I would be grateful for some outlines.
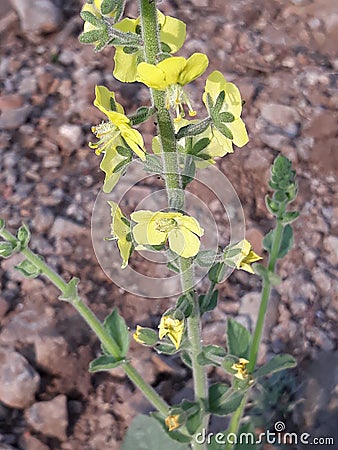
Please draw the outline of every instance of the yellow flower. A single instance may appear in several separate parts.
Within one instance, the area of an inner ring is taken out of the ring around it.
[[[186,27],[185,23],[175,18],[162,14],[158,9],[158,20],[160,28],[160,38],[164,52],[176,53],[182,46],[184,42],[186,34]],[[126,53],[123,46],[116,46],[116,50],[114,58],[115,63],[114,74],[115,78],[123,82],[132,82],[136,81],[137,73],[137,65],[142,59],[142,51],[135,48],[135,52],[130,53]],[[124,32],[129,32],[136,33],[140,32],[140,17],[135,19],[126,18],[114,25],[114,28]]]
[[[133,235],[137,243],[141,245],[162,245],[169,239],[169,246],[172,251],[185,258],[193,257],[198,253],[200,246],[200,242],[199,238],[204,234],[204,230],[200,226],[196,219],[176,212],[155,212],[147,210],[142,210],[131,213],[131,219],[137,223],[133,229]]]
[[[236,265],[237,269],[241,269],[253,274],[255,273],[251,266],[251,264],[262,259],[262,258],[253,251],[250,242],[245,239],[234,246],[233,245],[232,249],[241,249],[240,253],[232,258]]]
[[[126,218],[122,213],[120,208],[116,203],[112,201],[107,201],[111,208],[111,214],[112,218],[111,229],[112,234],[117,238],[117,243],[121,257],[122,257],[122,263],[121,267],[124,268],[128,265],[128,261],[132,250],[132,245],[130,229],[129,221]]]
[[[145,84],[149,87],[156,90],[166,91],[167,109],[172,108],[176,111],[177,121],[184,115],[183,103],[188,106],[190,116],[195,116],[196,112],[192,108],[190,101],[183,87],[203,74],[208,65],[208,60],[207,56],[201,53],[195,53],[187,59],[180,57],[174,57],[168,58],[155,65],[143,62],[138,65],[137,70],[137,80]]]
[[[137,325],[136,331],[133,333],[133,337],[135,341],[141,344],[146,345],[152,346],[156,344],[158,340],[157,334],[155,330],[148,328],[141,327],[140,325]]]
[[[162,339],[166,336],[170,339],[175,346],[177,350],[180,346],[184,330],[184,320],[175,319],[169,315],[164,315],[166,316],[162,316],[159,326],[159,338]]]
[[[128,117],[124,115],[123,107],[115,101],[115,94],[103,86],[96,86],[95,90],[96,98],[93,104],[109,118],[108,122],[104,122],[92,128],[92,131],[99,140],[95,143],[89,143],[90,147],[96,150],[96,154],[105,153],[100,166],[106,175],[103,189],[107,194],[111,191],[122,174],[124,166],[122,161],[129,162],[131,155],[129,160],[124,156],[119,153],[119,147],[125,148],[128,147],[138,156],[145,161],[145,155],[143,139],[141,134],[130,126],[130,121]]]
[[[213,138],[220,147],[222,147],[223,154],[232,153],[233,151],[232,143],[239,147],[243,147],[249,140],[244,123],[240,117],[242,110],[242,101],[240,93],[235,84],[227,82],[222,74],[218,71],[214,71],[207,78],[203,100],[211,116],[213,116],[213,112],[210,108],[209,99],[215,105],[220,95],[224,95],[224,99],[217,112],[217,122],[212,124],[212,130]]]
[[[249,376],[248,371],[247,373],[246,367],[249,362],[249,361],[244,358],[239,358],[239,359],[238,363],[233,364],[231,368],[234,370],[238,371],[237,372],[234,376],[239,379],[242,380],[244,380],[248,378]]]
[[[165,419],[165,423],[169,431],[172,431],[180,427],[179,418],[181,417],[178,415],[170,415]]]

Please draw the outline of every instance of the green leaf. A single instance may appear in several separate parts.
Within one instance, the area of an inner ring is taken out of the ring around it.
[[[174,345],[169,341],[167,342],[162,342],[158,344],[154,347],[156,351],[160,354],[162,354],[162,353],[171,355],[177,353],[178,351]]]
[[[253,450],[257,449],[256,441],[256,437],[254,425],[251,422],[247,422],[241,426],[236,436],[240,436],[239,442],[235,445],[234,450]]]
[[[228,386],[221,383],[217,383],[210,386],[209,391],[209,412],[218,416],[225,416],[234,412],[239,406],[243,398],[244,393],[239,391],[235,391]]]
[[[133,126],[138,125],[144,122],[150,117],[154,114],[155,110],[154,108],[150,108],[145,106],[142,106],[137,109],[135,113],[129,116],[128,116],[131,121]]]
[[[221,122],[229,123],[234,121],[235,119],[234,115],[232,113],[228,112],[222,112],[219,114],[219,118]]]
[[[118,154],[129,159],[131,159],[132,155],[132,150],[130,148],[126,148],[121,146],[117,146],[116,149]]]
[[[144,162],[144,169],[146,172],[158,174],[162,174],[163,172],[163,167],[161,157],[156,155],[150,154],[146,154],[146,159]]]
[[[193,293],[187,293],[189,294],[185,294],[181,295],[177,301],[176,305],[175,310],[180,310],[183,314],[185,318],[187,318],[191,315],[193,308]]]
[[[196,166],[194,161],[193,158],[189,157],[190,158],[186,158],[185,165],[183,171],[184,175],[182,175],[182,186],[184,190],[188,184],[194,179],[196,171]]]
[[[2,232],[4,230],[5,226],[5,220],[1,218],[0,219],[0,232]]]
[[[220,111],[223,105],[225,98],[225,92],[223,89],[218,95],[217,100],[216,98],[215,104],[212,108],[213,112],[214,113],[218,114]]]
[[[205,295],[200,295],[199,297],[199,301],[200,313],[203,314],[208,311],[212,311],[217,306],[218,296],[218,290],[215,290],[212,294],[212,295],[208,297],[205,293]]]
[[[103,0],[101,4],[101,14],[106,15],[111,13],[116,7],[119,2],[116,0]]]
[[[130,338],[128,328],[126,324],[124,319],[120,315],[117,310],[117,308],[114,308],[111,314],[108,315],[104,321],[104,326],[119,348],[120,352],[120,357],[123,358],[126,356],[128,351]]]
[[[18,229],[17,234],[17,238],[20,243],[21,249],[25,249],[28,245],[31,237],[31,234],[26,224],[24,224]]]
[[[22,273],[22,275],[26,278],[35,278],[42,272],[36,266],[29,261],[30,260],[25,259],[18,265],[13,267],[17,270]]]
[[[192,361],[190,356],[189,353],[183,350],[184,351],[181,351],[180,355],[183,362],[187,367],[192,368]]]
[[[216,284],[221,282],[223,279],[225,272],[226,269],[224,264],[223,262],[219,262],[212,266],[208,273],[209,280]]]
[[[231,131],[225,124],[221,123],[215,123],[216,128],[227,138],[231,140],[233,140],[233,135]]]
[[[288,212],[286,212],[283,214],[282,221],[283,224],[287,224],[292,222],[298,218],[299,216],[299,212],[297,211],[290,212],[292,211]]]
[[[113,170],[113,173],[116,173],[124,169],[125,167],[129,162],[129,161],[130,160],[126,159],[122,161],[115,166]]]
[[[80,280],[77,278],[72,278],[67,285],[65,290],[64,291],[59,297],[60,300],[69,301],[71,301],[77,298],[78,294],[78,285]]]
[[[216,252],[212,250],[202,250],[196,255],[195,260],[195,261],[199,266],[204,267],[211,267],[214,263],[217,256]]]
[[[186,444],[181,443],[173,440],[160,423],[154,417],[150,417],[143,415],[138,415],[133,421],[130,427],[128,428],[125,439],[120,450],[189,450],[190,447]],[[186,441],[191,439],[187,437]],[[176,433],[173,431],[169,433]]]
[[[279,251],[277,257],[279,259],[283,258],[289,251],[293,245],[293,231],[291,226],[288,223],[283,229]],[[275,234],[275,229],[273,229],[264,237],[263,242],[263,246],[270,254],[271,252]]]
[[[177,140],[182,139],[180,138],[191,136],[195,136],[202,133],[209,127],[210,123],[210,119],[209,118],[201,121],[195,124],[186,125],[186,126],[180,128],[176,135]]]
[[[280,206],[279,204],[275,202],[267,196],[266,195],[265,200],[266,206],[269,212],[274,215],[277,216],[280,208]]]
[[[288,354],[282,355],[277,355],[273,357],[270,361],[258,369],[255,374],[255,378],[261,377],[287,369],[295,367],[297,364],[296,360],[292,356]]]
[[[187,400],[183,400],[180,405],[182,409],[185,413],[186,419],[185,425],[189,433],[189,434],[194,435],[197,430],[201,424],[202,419],[201,417],[201,413],[200,404],[196,402],[192,402]]]
[[[9,258],[16,250],[13,246],[13,244],[9,242],[0,242],[0,257],[5,258]]]
[[[79,41],[82,43],[87,44],[97,43],[96,42],[100,41],[100,40],[102,36],[102,29],[97,29],[93,30],[89,30],[91,31],[81,33],[79,37]]]
[[[143,345],[152,346],[156,345],[158,341],[158,333],[154,330],[150,328],[142,327],[138,330],[137,334],[137,338],[141,341]]]
[[[86,22],[88,22],[94,26],[100,28],[104,27],[105,25],[101,18],[97,18],[95,15],[88,11],[81,11],[80,15],[82,19]]]
[[[231,318],[228,318],[227,323],[227,340],[228,352],[232,355],[244,358],[248,357],[249,348],[251,340],[251,335],[247,329],[242,325]]]
[[[203,347],[203,351],[199,354],[197,359],[199,364],[202,365],[212,365],[220,367],[222,365],[224,358],[226,355],[224,348],[216,345],[208,345]]]
[[[124,359],[118,360],[112,356],[110,355],[103,355],[90,362],[89,368],[89,372],[93,373],[99,371],[103,371],[110,370],[119,366],[126,362],[125,361]]]
[[[197,155],[207,147],[210,143],[210,139],[205,137],[196,142],[193,147],[189,154]]]

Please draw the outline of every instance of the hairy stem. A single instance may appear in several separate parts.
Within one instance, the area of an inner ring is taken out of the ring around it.
[[[73,297],[68,297],[67,300],[80,314],[99,339],[102,344],[109,352],[114,357],[119,358],[120,352],[118,345],[115,341],[109,334],[103,325],[88,306],[82,300],[76,292]],[[121,367],[133,383],[140,389],[151,404],[159,411],[163,414],[168,414],[168,406],[151,386],[145,382],[143,378],[129,362],[125,362]],[[46,277],[60,290],[63,295],[66,294],[68,285],[59,275],[32,251],[28,248],[25,248],[20,251],[26,258],[29,261],[40,270],[42,275]],[[16,244],[17,240],[15,236],[11,234],[7,229],[0,231],[0,236],[7,241]]]

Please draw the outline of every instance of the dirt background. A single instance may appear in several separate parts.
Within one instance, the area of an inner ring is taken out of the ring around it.
[[[322,436],[332,436],[337,432],[335,422],[338,407],[337,334],[337,313],[338,213],[336,176],[338,161],[336,154],[337,126],[338,11],[335,0],[253,1],[193,0],[183,2],[168,0],[160,3],[162,11],[187,21],[188,41],[180,53],[186,56],[198,50],[207,53],[210,60],[209,71],[217,69],[239,86],[246,102],[243,114],[250,136],[250,144],[217,163],[235,188],[243,205],[247,223],[247,235],[258,253],[262,253],[261,240],[273,223],[265,209],[264,199],[270,164],[279,151],[291,159],[297,171],[299,194],[296,205],[301,214],[295,225],[295,246],[279,266],[282,281],[272,296],[260,358],[260,363],[274,354],[287,351],[296,357],[299,365],[284,382],[282,396],[262,420],[271,427],[276,419],[286,422],[288,431],[308,432]],[[130,111],[144,102],[146,91],[135,85],[122,85],[112,78],[112,48],[99,55],[77,41],[83,24],[79,16],[81,1],[41,1],[37,10],[34,1],[0,2],[1,77],[0,122],[0,211],[12,231],[25,220],[32,230],[31,248],[38,252],[66,279],[75,276],[81,278],[80,293],[101,319],[116,305],[132,329],[138,323],[156,328],[160,314],[168,307],[168,300],[149,300],[131,295],[115,286],[102,271],[93,252],[90,231],[92,207],[103,182],[98,158],[88,147],[91,125],[99,123],[103,116],[92,106],[95,84],[103,84],[118,93],[118,100]],[[88,362],[100,352],[97,341],[71,306],[58,301],[58,291],[43,279],[25,280],[12,267],[19,261],[17,256],[0,263],[0,449],[44,450],[49,449],[76,450],[119,449],[127,426],[136,414],[149,411],[150,407],[120,371],[88,375]],[[258,278],[237,271],[220,289],[220,300],[217,309],[205,318],[205,342],[224,342],[224,319],[229,314],[251,327],[255,320],[259,298],[260,282]],[[171,403],[192,393],[189,372],[176,357],[164,358],[133,344],[131,353],[133,364],[143,372],[150,383]],[[196,105],[199,101],[204,78],[191,85],[190,92]],[[137,15],[135,1],[128,1],[127,12],[132,18]],[[209,209],[222,224],[222,214],[212,202]],[[214,368],[210,374],[214,380],[223,380],[225,375]],[[213,423],[214,429],[225,430],[225,420]]]

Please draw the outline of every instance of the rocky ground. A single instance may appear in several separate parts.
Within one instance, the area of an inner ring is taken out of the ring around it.
[[[279,151],[292,160],[297,171],[299,194],[296,205],[302,215],[294,225],[296,245],[279,267],[283,282],[276,288],[271,301],[260,362],[275,353],[287,351],[297,358],[299,366],[291,375],[302,388],[292,400],[299,404],[283,416],[293,430],[333,436],[338,405],[337,380],[337,313],[338,215],[336,174],[338,165],[335,149],[337,142],[337,67],[338,14],[335,0],[295,1],[240,0],[235,2],[219,0],[193,0],[187,1],[163,0],[160,5],[164,12],[181,18],[188,23],[188,40],[183,55],[202,50],[208,54],[211,68],[220,70],[240,87],[246,103],[243,115],[250,133],[250,143],[218,163],[236,189],[245,211],[248,237],[258,253],[262,253],[261,239],[273,224],[263,205],[270,164]],[[0,36],[1,40],[0,159],[1,214],[13,231],[25,220],[32,230],[32,247],[65,277],[78,276],[81,280],[81,294],[101,319],[116,305],[132,329],[138,323],[155,327],[167,302],[136,297],[116,287],[104,274],[95,258],[90,237],[90,223],[93,204],[102,184],[98,158],[86,145],[91,138],[90,127],[103,118],[92,105],[95,84],[104,84],[116,92],[128,111],[142,103],[145,91],[133,85],[123,86],[112,78],[112,50],[107,49],[100,55],[77,41],[83,23],[79,17],[81,1],[14,0],[0,3]],[[24,280],[13,268],[20,257],[0,262],[0,449],[44,450],[49,449],[76,450],[119,449],[126,428],[137,413],[148,411],[149,405],[119,371],[90,376],[87,371],[89,361],[99,352],[98,344],[87,327],[70,306],[57,300],[58,291],[43,279]],[[221,322],[229,314],[252,326],[257,312],[260,284],[256,277],[237,272],[222,286],[219,307],[206,318],[205,339],[223,341]],[[191,391],[187,369],[175,358],[165,359],[133,344],[134,363],[170,402]],[[204,79],[191,86],[192,96],[197,103]],[[129,14],[136,16],[135,1],[127,1]],[[211,209],[217,220],[221,215],[215,204]],[[223,376],[214,370],[214,380]]]

